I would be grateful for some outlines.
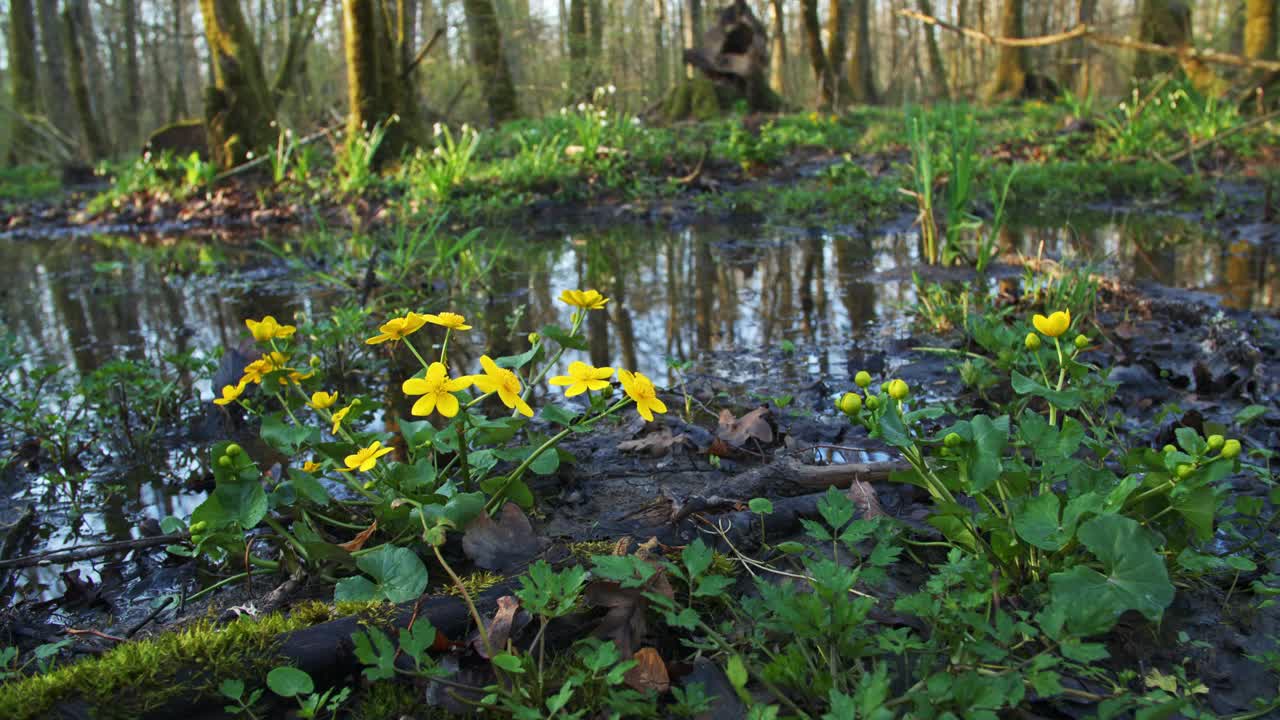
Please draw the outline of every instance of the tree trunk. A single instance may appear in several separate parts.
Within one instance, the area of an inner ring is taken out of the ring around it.
[[[100,53],[97,34],[95,30],[88,0],[67,0],[66,8],[71,12],[84,57],[85,80],[87,85],[94,116],[98,123],[98,127],[106,148],[106,155],[111,153],[111,136],[107,108],[105,70]]]
[[[686,0],[682,4],[683,8],[682,19],[682,25],[685,49],[697,48],[701,41],[704,30],[702,19],[702,0]],[[694,77],[693,68],[685,64],[686,75],[690,78]]]
[[[69,72],[69,87],[82,133],[87,147],[88,155],[92,161],[107,156],[109,149],[100,125],[94,113],[86,80],[84,59],[72,10],[68,8],[62,12],[62,39]]]
[[[42,73],[44,104],[45,113],[56,128],[68,136],[74,135],[75,121],[75,113],[71,101],[67,94],[68,82],[65,54],[61,37],[58,4],[57,0],[41,0],[38,4],[38,15],[40,26],[41,47],[44,57],[43,68],[47,71]]]
[[[171,41],[175,75],[170,97],[168,123],[173,123],[185,118],[189,113],[186,95],[186,54],[183,40],[184,28],[183,0],[173,0],[171,8],[173,25],[173,34]]]
[[[599,68],[602,60],[605,14],[602,0],[588,0],[588,6],[589,20],[588,24],[589,32],[589,42],[588,55],[592,67]]]
[[[124,146],[131,147],[139,145],[139,120],[144,106],[142,99],[142,85],[138,47],[138,37],[139,33],[137,0],[122,0],[122,12],[124,17],[125,65],[125,105],[122,112],[121,141]]]
[[[844,76],[845,70],[847,39],[849,24],[849,0],[830,0],[829,4],[827,61],[826,65],[833,84],[833,104],[844,101],[849,96],[849,85]]]
[[[276,139],[271,125],[275,118],[275,107],[266,82],[254,38],[244,19],[238,0],[200,0],[213,73],[212,83],[206,91],[205,121],[211,155],[219,167],[230,168],[246,158],[248,153],[264,149]]]
[[[854,31],[852,35],[853,45],[846,74],[850,87],[850,101],[860,104],[875,104],[879,100],[875,84],[873,60],[874,56],[870,43],[870,9],[868,0],[854,0],[852,8]]]
[[[931,74],[936,97],[945,101],[951,97],[948,88],[946,71],[936,36],[933,24],[924,25],[925,37]],[[934,16],[931,0],[917,0],[921,12],[929,16]]]
[[[1074,42],[1075,75],[1074,92],[1077,97],[1084,99],[1097,92],[1098,88],[1095,76],[1097,70],[1094,66],[1094,60],[1095,54],[1091,45],[1083,40]],[[1077,24],[1092,25],[1096,14],[1097,6],[1097,0],[1080,0],[1078,7]]]
[[[830,108],[834,100],[834,92],[832,76],[827,65],[821,34],[821,26],[819,22],[817,0],[801,0],[802,17],[805,46],[813,73],[818,86],[818,105],[820,109]]]
[[[666,17],[665,0],[653,0],[653,32],[655,53],[654,58],[654,67],[656,96],[660,96],[666,91],[668,84],[668,58],[665,40],[665,29]]]
[[[1192,37],[1190,8],[1181,0],[1140,0],[1137,36],[1140,41],[1175,47],[1187,45]],[[1157,74],[1174,71],[1178,66],[1178,59],[1174,56],[1138,52],[1134,68],[1134,78],[1140,80],[1148,79]]]
[[[13,108],[21,117],[39,115],[40,107],[38,90],[39,84],[36,49],[34,45],[36,34],[34,16],[30,0],[10,0],[10,12],[8,46]],[[20,118],[15,124],[10,143],[8,162],[14,164],[27,158],[19,153],[20,149],[29,147],[33,140],[33,133]]]
[[[1001,46],[999,50],[995,75],[985,94],[988,101],[995,101],[1017,97],[1022,94],[1026,85],[1027,65],[1027,54],[1025,48]],[[1012,38],[1023,37],[1023,0],[1004,0],[1001,13],[999,33],[1001,37]]]
[[[1258,59],[1275,59],[1277,51],[1277,35],[1280,31],[1280,15],[1276,12],[1280,6],[1275,0],[1246,0],[1246,20],[1244,34],[1244,53],[1246,57]]]
[[[770,44],[770,86],[780,95],[785,95],[786,91],[785,69],[786,65],[786,50],[784,5],[783,0],[771,0],[770,5],[771,13]]]
[[[569,0],[568,44],[570,80],[569,87],[572,101],[581,101],[588,93],[588,50],[586,0]]]
[[[495,125],[515,118],[518,114],[515,90],[508,62],[503,50],[503,41],[493,0],[464,0],[464,8],[469,30],[473,58],[488,108],[490,125]]]

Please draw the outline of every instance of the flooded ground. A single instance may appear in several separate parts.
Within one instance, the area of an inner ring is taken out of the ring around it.
[[[477,330],[454,350],[454,363],[472,363],[483,349],[495,355],[513,350],[508,341],[553,321],[567,326],[570,310],[555,300],[564,288],[597,287],[611,298],[609,314],[592,314],[583,359],[640,370],[669,384],[693,374],[711,376],[748,394],[775,396],[825,380],[840,382],[857,368],[866,338],[907,337],[906,315],[916,300],[911,272],[917,268],[917,239],[907,220],[865,236],[726,225],[668,230],[639,225],[505,240],[492,270],[459,298],[430,294],[415,310],[457,309],[476,321]],[[0,262],[17,271],[0,293],[3,329],[14,335],[29,367],[57,363],[82,378],[114,358],[160,365],[176,353],[209,357],[241,340],[245,316],[320,317],[353,293],[295,271],[259,244],[219,245],[203,240],[164,239],[140,243],[132,239],[88,237],[37,241],[0,240]],[[1085,260],[1124,280],[1201,291],[1225,308],[1275,313],[1280,307],[1279,239],[1275,227],[1245,226],[1222,238],[1172,216],[1094,215],[1066,223],[1033,218],[1011,224],[999,240],[1004,254]],[[7,485],[0,506],[6,523],[35,501],[50,535],[40,538],[37,549],[55,549],[87,541],[137,538],[166,515],[184,516],[205,497],[187,483],[199,464],[189,427],[160,434],[154,452],[90,469],[92,483],[113,488],[108,501],[75,508],[41,505],[42,487]],[[130,558],[80,563],[70,568],[118,597],[142,603],[192,585],[193,571],[149,566]],[[56,599],[68,589],[62,565],[24,570],[20,590],[29,599]],[[194,407],[213,398],[207,374],[191,373],[179,379]]]

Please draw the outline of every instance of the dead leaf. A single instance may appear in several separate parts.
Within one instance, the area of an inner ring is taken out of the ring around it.
[[[535,534],[530,522],[522,510],[516,504],[508,502],[501,510],[496,521],[483,512],[468,525],[462,539],[463,551],[480,568],[506,574],[521,568],[528,561],[544,549],[549,542]]]
[[[649,647],[642,647],[632,658],[637,664],[628,671],[624,677],[626,684],[633,689],[641,692],[654,691],[659,694],[664,694],[669,690],[670,680],[666,665],[656,649]]]
[[[512,596],[501,596],[497,602],[498,606],[491,621],[487,625],[486,630],[490,646],[496,653],[505,650],[512,632],[518,610],[520,606],[518,600]],[[490,659],[486,653],[484,643],[477,635],[472,645],[479,654],[486,659]]]
[[[774,433],[770,420],[771,414],[767,406],[761,406],[749,412],[740,418],[736,418],[730,410],[725,409],[720,412],[719,419],[719,426],[715,435],[734,448],[743,448],[750,439],[766,445],[774,441]]]
[[[625,452],[632,452],[657,456],[665,455],[678,446],[691,448],[695,447],[693,442],[685,433],[675,434],[668,428],[664,427],[639,438],[618,443],[618,450]]]
[[[376,518],[369,527],[359,533],[351,540],[345,543],[338,544],[337,546],[350,553],[353,553],[361,549],[377,529],[377,522]]]
[[[874,489],[868,482],[854,480],[849,487],[847,494],[854,505],[860,512],[861,517],[868,519],[885,515]]]
[[[625,658],[630,656],[647,631],[646,612],[649,602],[644,593],[656,593],[668,598],[674,598],[674,591],[664,571],[659,569],[641,588],[622,588],[616,583],[602,580],[590,583],[584,591],[584,596],[589,605],[608,609],[594,633],[597,638],[614,640]]]

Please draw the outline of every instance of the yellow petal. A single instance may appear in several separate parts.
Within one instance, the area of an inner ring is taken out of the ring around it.
[[[438,409],[441,415],[447,418],[455,417],[459,409],[459,402],[455,396],[447,392],[439,395],[437,401]]]

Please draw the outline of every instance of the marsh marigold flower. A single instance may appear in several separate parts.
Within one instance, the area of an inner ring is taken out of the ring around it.
[[[400,340],[420,329],[427,321],[427,316],[412,312],[409,312],[406,316],[390,319],[379,328],[380,334],[366,339],[366,344],[378,344],[392,340]]]
[[[370,446],[360,449],[355,453],[344,457],[345,468],[339,468],[339,472],[367,472],[375,466],[378,458],[393,451],[393,447],[382,447],[380,441],[374,441]]]
[[[532,417],[533,413],[532,409],[521,397],[521,384],[519,378],[510,370],[499,367],[488,355],[483,355],[480,360],[484,373],[483,375],[475,375],[468,378],[478,389],[485,393],[496,392],[503,403],[509,408],[513,408],[527,417]]]
[[[560,296],[560,300],[571,306],[579,308],[583,310],[590,310],[603,309],[606,304],[609,300],[601,295],[598,291],[591,289],[589,290],[564,290]]]
[[[594,367],[579,361],[574,361],[568,367],[568,375],[552,377],[549,382],[556,386],[568,386],[564,393],[566,397],[573,397],[589,390],[594,391],[609,388],[609,380],[615,371],[613,367]]]
[[[459,409],[459,402],[452,393],[467,388],[471,383],[470,378],[449,379],[445,366],[439,362],[432,362],[424,377],[405,380],[402,385],[402,391],[409,396],[421,396],[412,407],[411,414],[418,416],[426,416],[438,410],[442,416],[449,418],[454,417]]]
[[[653,412],[664,413],[668,410],[665,405],[656,395],[656,390],[651,380],[641,373],[637,372],[633,373],[626,370],[618,370],[618,377],[626,394],[635,402],[637,411],[641,417],[647,421],[653,421]]]
[[[1065,310],[1052,313],[1049,317],[1037,314],[1033,318],[1033,323],[1036,329],[1046,336],[1055,338],[1065,334],[1071,323],[1071,318],[1069,310]]]
[[[239,384],[255,383],[260,384],[266,375],[277,370],[284,368],[288,360],[288,356],[282,353],[273,351],[252,362],[243,369],[244,375]]]
[[[428,314],[424,316],[427,322],[447,328],[451,330],[464,331],[473,328],[466,323],[464,316],[450,312],[442,312],[438,314]]]
[[[345,418],[358,403],[354,400],[352,403],[333,413],[331,418],[332,422],[332,434],[337,435],[342,422]]]
[[[246,318],[245,323],[256,342],[267,342],[272,339],[278,339],[288,338],[295,334],[297,327],[290,325],[281,325],[272,315],[267,315],[260,321]]]
[[[242,380],[240,383],[234,386],[230,385],[223,386],[221,393],[221,397],[213,400],[214,404],[225,406],[237,400],[243,392],[246,386]]]
[[[336,391],[332,393],[322,391],[318,391],[312,394],[309,404],[313,408],[318,410],[327,409],[337,403],[338,395]]]
[[[304,462],[302,469],[305,473],[313,474],[321,468],[321,463],[311,460],[309,460]]]

